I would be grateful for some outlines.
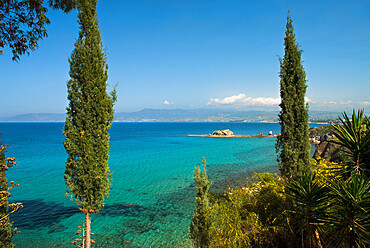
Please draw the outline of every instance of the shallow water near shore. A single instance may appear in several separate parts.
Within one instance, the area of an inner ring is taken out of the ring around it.
[[[186,137],[185,134],[207,134],[219,129],[230,129],[236,134],[256,134],[260,132],[266,134],[271,131],[276,134],[281,129],[278,123],[114,123],[111,130],[111,144],[109,164],[113,175],[110,196],[105,200],[106,205],[100,213],[92,215],[92,230],[96,243],[95,247],[174,247],[186,242],[190,222],[195,202],[194,186],[192,177],[195,165],[201,165],[202,157],[207,156],[207,173],[213,182],[212,191],[222,191],[229,185],[239,185],[245,182],[248,176],[255,171],[269,171],[276,172],[278,168],[275,151],[275,138],[245,138],[215,139],[204,137]],[[72,247],[71,242],[76,238],[74,234],[85,217],[78,210],[76,203],[65,197],[64,164],[67,156],[63,147],[64,136],[62,134],[63,123],[0,123],[1,142],[10,146],[7,156],[16,158],[19,162],[17,167],[10,169],[7,173],[8,180],[18,182],[20,186],[12,190],[11,202],[21,201],[25,207],[11,216],[14,224],[21,232],[14,237],[15,247]]]

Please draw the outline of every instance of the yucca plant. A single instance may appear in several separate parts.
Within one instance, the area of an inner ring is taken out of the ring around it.
[[[338,179],[333,179],[328,182],[331,193],[331,197],[335,200],[335,204],[338,208],[336,220],[331,222],[336,228],[336,233],[338,238],[337,247],[370,247],[370,181],[363,175],[353,174],[345,181]]]
[[[302,246],[307,247],[323,247],[320,237],[320,226],[324,225],[328,223],[327,219],[329,219],[328,210],[331,206],[331,202],[329,192],[329,188],[324,184],[317,180],[315,174],[311,173],[303,173],[299,179],[287,181],[285,190],[287,197],[292,200],[293,208],[291,211],[293,215],[293,219],[298,221],[295,223],[297,229],[296,231],[301,233],[301,238]]]
[[[364,116],[364,110],[358,110],[357,115],[354,109],[350,119],[345,112],[342,114],[343,118],[339,118],[341,125],[332,125],[335,135],[337,139],[331,141],[345,148],[344,151],[350,157],[352,161],[351,166],[349,167],[352,172],[360,173],[364,171],[368,177],[370,174],[370,164],[369,166],[370,158],[370,134],[369,130],[370,126],[370,122],[368,117]]]

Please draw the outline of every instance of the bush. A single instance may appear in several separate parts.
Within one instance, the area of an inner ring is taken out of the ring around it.
[[[254,177],[258,182],[252,183],[245,187],[231,188],[221,197],[213,199],[210,209],[210,247],[286,247],[291,233],[289,226],[289,217],[285,207],[287,203],[284,192],[284,184],[281,178],[275,174],[267,173],[257,173]]]

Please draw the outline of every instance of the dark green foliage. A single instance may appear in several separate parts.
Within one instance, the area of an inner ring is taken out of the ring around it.
[[[331,196],[335,201],[337,208],[331,221],[335,228],[335,233],[336,237],[335,241],[336,245],[343,247],[370,247],[370,181],[362,175],[354,174],[345,181],[338,179],[329,180],[329,187],[331,190]]]
[[[102,45],[96,10],[97,0],[81,0],[77,2],[78,16],[80,26],[79,37],[75,44],[75,48],[69,60],[70,66],[70,79],[67,83],[69,104],[67,108],[67,116],[64,128],[65,141],[64,146],[68,154],[65,170],[65,178],[68,189],[67,193],[81,205],[80,209],[86,216],[85,222],[86,228],[85,234],[86,248],[90,248],[93,241],[90,237],[91,233],[91,213],[98,213],[104,205],[105,196],[109,195],[111,175],[108,164],[109,152],[109,131],[113,118],[113,105],[116,100],[116,94],[115,89],[110,95],[106,93],[107,83],[107,68],[106,59],[102,49]]]
[[[295,180],[294,179],[287,182],[286,187],[286,195],[293,201],[292,212],[295,230],[297,232],[295,236],[300,236],[301,240],[305,247],[322,247],[322,243],[319,232],[319,227],[327,223],[328,215],[328,211],[331,204],[329,190],[326,186],[319,181],[315,179],[315,175],[311,174],[303,173],[299,179]]]
[[[369,130],[370,126],[370,122],[368,117],[364,116],[363,110],[359,110],[356,115],[355,109],[353,111],[351,120],[344,111],[343,115],[343,119],[339,118],[342,125],[332,125],[337,140],[333,140],[332,142],[336,143],[345,148],[344,152],[350,157],[351,163],[348,164],[351,172],[362,173],[370,177],[370,132]]]
[[[209,200],[208,196],[210,187],[213,181],[209,181],[206,171],[206,161],[204,157],[202,162],[203,166],[203,170],[201,173],[199,166],[195,168],[194,172],[194,176],[196,191],[196,207],[193,213],[193,217],[192,222],[190,228],[190,235],[193,240],[195,246],[200,248],[204,248],[209,247],[209,232],[210,224],[208,219],[209,209]]]
[[[281,173],[283,177],[299,177],[305,171],[310,171],[310,148],[308,128],[308,108],[305,102],[306,84],[305,73],[301,61],[301,51],[296,41],[291,19],[288,14],[286,29],[286,36],[284,40],[285,52],[284,58],[280,62],[280,95],[282,101],[280,105],[281,109],[279,116],[279,120],[281,127],[281,134],[277,140],[276,149],[279,153],[278,160],[280,167]]]
[[[113,105],[116,99],[115,89],[109,96],[106,91],[107,83],[107,67],[105,55],[102,50],[102,46],[96,11],[97,0],[83,0],[78,2],[78,7],[79,11],[78,15],[80,27],[79,36],[75,44],[75,48],[69,60],[70,66],[70,70],[69,74],[71,79],[67,82],[69,106],[67,108],[67,116],[63,132],[66,138],[64,146],[68,154],[65,170],[65,178],[68,189],[67,193],[74,197],[83,210],[97,213],[103,207],[104,198],[109,194],[110,180],[110,171],[108,166],[109,148],[109,135],[108,131],[111,126],[113,118]]]
[[[47,31],[45,26],[51,22],[46,15],[47,7],[48,6],[54,9],[60,9],[65,12],[68,12],[75,8],[76,5],[75,0],[50,0],[46,2],[38,0],[0,0],[0,52],[2,52],[1,48],[7,46],[12,50],[13,56],[12,60],[19,60],[19,57],[24,54],[34,50],[38,47],[38,40],[47,36]]]
[[[62,11],[67,13],[76,8],[77,4],[77,0],[48,0],[47,3],[52,9],[58,9],[62,10]]]

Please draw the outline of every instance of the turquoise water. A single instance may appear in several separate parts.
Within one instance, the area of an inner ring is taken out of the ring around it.
[[[206,156],[208,166],[207,171],[210,179],[214,181],[213,191],[222,190],[228,185],[239,185],[254,171],[278,171],[274,146],[276,138],[237,138],[225,139],[201,137],[186,137],[185,134],[208,134],[217,129],[231,129],[236,134],[256,134],[260,132],[266,134],[271,130],[275,133],[279,133],[280,125],[273,123],[114,123],[111,130],[110,168],[113,173],[113,179],[110,194],[102,211],[92,217],[92,230],[95,234],[96,247],[174,247],[186,241],[189,226],[195,202],[194,197],[193,173],[194,165],[201,165],[202,157]],[[62,134],[63,123],[0,123],[1,141],[9,146],[7,157],[15,157],[19,161],[18,166],[9,170],[7,174],[8,180],[18,182],[20,186],[12,190],[11,202],[20,201],[25,207],[12,215],[13,224],[22,232],[14,237],[14,243],[19,247],[75,247],[71,245],[78,225],[84,220],[75,203],[64,196],[66,189],[64,181],[64,163],[67,156],[62,145],[64,138]]]

